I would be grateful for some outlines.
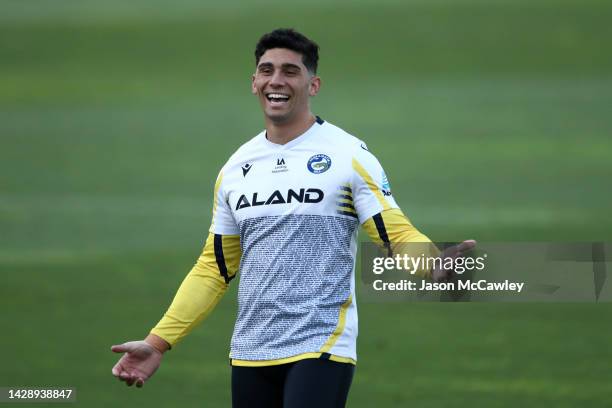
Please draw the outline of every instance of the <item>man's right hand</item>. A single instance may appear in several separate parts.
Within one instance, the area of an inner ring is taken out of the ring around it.
[[[443,264],[445,259],[450,258],[455,259],[462,256],[476,247],[476,240],[466,240],[458,244],[445,249],[440,255]],[[432,280],[435,282],[443,282],[447,281],[453,277],[454,271],[452,270],[447,270],[442,267],[436,267],[432,272]]]
[[[153,375],[160,365],[163,354],[161,350],[144,341],[133,341],[111,346],[111,351],[118,353],[125,353],[119,360],[112,369],[112,374],[121,381],[125,381],[128,386],[135,384],[138,387],[142,387],[147,380]]]

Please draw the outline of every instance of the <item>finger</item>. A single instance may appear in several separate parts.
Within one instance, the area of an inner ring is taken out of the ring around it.
[[[136,378],[131,377],[127,380],[126,381],[126,385],[128,386],[132,386],[136,380],[134,379]]]
[[[128,343],[123,343],[123,344],[111,346],[111,351],[115,352],[116,353],[122,353],[132,351],[132,346]]]
[[[130,379],[130,375],[125,371],[122,371],[120,374],[119,379],[122,381],[126,381]]]
[[[112,374],[117,377],[119,376],[122,368],[120,364],[121,363],[117,363],[112,369]]]
[[[471,250],[476,247],[476,241],[474,240],[466,240],[461,243],[457,245],[457,248],[458,252],[466,252]]]
[[[476,245],[476,240],[467,240],[455,245],[448,248],[444,251],[444,257],[452,258],[456,258],[462,256],[464,252],[467,252],[473,249]]]
[[[456,258],[460,253],[458,247],[458,245],[454,245],[447,248],[443,251],[442,256],[444,258]]]
[[[135,383],[136,387],[141,388],[142,388],[144,384],[144,380],[142,378],[138,378]]]
[[[436,282],[447,282],[449,279],[449,271],[442,269],[440,272],[442,273],[436,278]]]

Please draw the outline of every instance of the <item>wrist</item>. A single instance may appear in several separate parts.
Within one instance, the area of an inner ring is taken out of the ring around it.
[[[154,334],[150,333],[144,340],[145,342],[154,348],[162,354],[163,354],[168,350],[171,348],[170,344],[162,338]]]

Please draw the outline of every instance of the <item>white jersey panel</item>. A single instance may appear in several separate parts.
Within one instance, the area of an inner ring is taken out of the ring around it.
[[[212,222],[209,232],[222,235],[237,235],[239,232],[238,227],[233,216],[231,209],[228,204],[226,196],[223,188],[224,184],[223,175],[223,169],[219,174],[216,181],[214,194]]]

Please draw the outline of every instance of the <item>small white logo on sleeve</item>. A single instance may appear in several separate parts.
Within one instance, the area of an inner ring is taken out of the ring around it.
[[[382,173],[382,191],[384,196],[391,196],[391,191],[390,184],[386,175],[384,171]]]

